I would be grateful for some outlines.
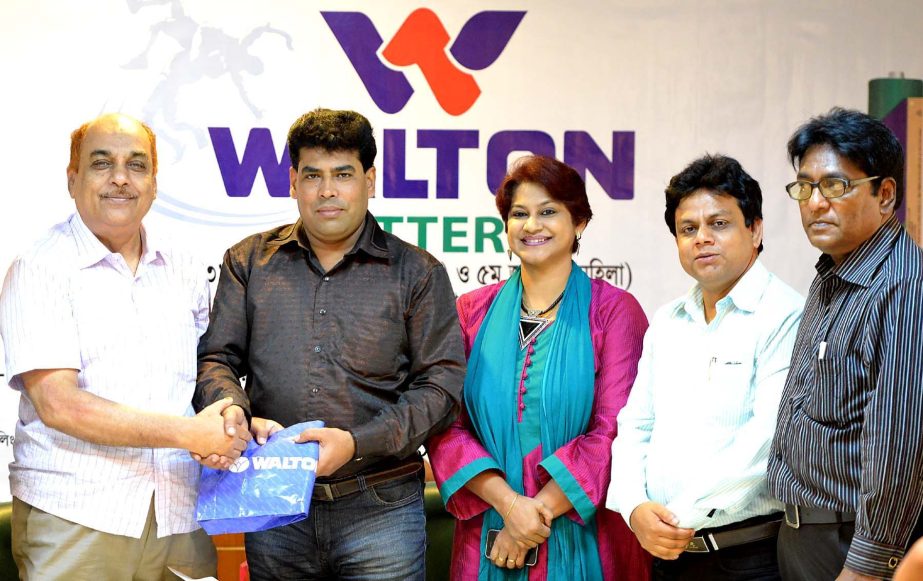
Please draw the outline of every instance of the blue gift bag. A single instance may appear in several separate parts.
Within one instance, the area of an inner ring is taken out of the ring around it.
[[[290,426],[272,435],[264,445],[259,445],[253,440],[249,442],[248,447],[227,471],[202,468],[196,511],[196,519],[209,535],[260,531],[300,521],[307,518],[315,480],[319,448],[318,442],[297,443],[293,441],[304,429],[325,427],[323,421],[309,421]]]

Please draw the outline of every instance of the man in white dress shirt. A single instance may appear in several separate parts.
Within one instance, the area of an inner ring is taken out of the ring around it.
[[[10,474],[13,508],[13,553],[22,579],[159,579],[172,577],[167,566],[198,577],[216,572],[216,549],[193,518],[199,467],[187,452],[237,457],[249,438],[248,430],[226,428],[221,413],[230,403],[230,398],[193,415],[191,403],[196,377],[196,345],[207,324],[209,296],[205,272],[197,262],[168,248],[141,224],[156,196],[156,149],[154,133],[140,121],[112,113],[89,122],[73,132],[66,184],[78,212],[54,227],[10,267],[0,297],[0,323],[11,387],[22,393]]]
[[[681,266],[697,282],[689,292],[658,310],[645,337],[638,374],[627,403],[618,416],[618,435],[613,444],[612,478],[606,506],[622,513],[643,547],[654,556],[652,578],[692,580],[779,579],[774,545],[783,507],[768,495],[766,480],[767,455],[774,430],[777,411],[804,299],[770,272],[757,260],[762,248],[762,198],[759,184],[733,159],[723,156],[704,156],[673,177],[666,191],[665,221],[675,238]]]

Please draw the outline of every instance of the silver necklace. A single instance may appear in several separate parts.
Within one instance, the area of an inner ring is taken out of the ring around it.
[[[524,295],[521,301],[521,309],[526,313],[528,317],[541,317],[543,316],[552,310],[559,304],[563,297],[565,291],[563,291],[546,309],[530,309],[525,306],[524,299]]]

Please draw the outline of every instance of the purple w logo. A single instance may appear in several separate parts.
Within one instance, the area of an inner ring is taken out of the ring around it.
[[[525,14],[523,11],[486,11],[478,13],[468,20],[449,48],[450,36],[436,14],[431,10],[422,8],[411,13],[381,53],[382,58],[395,67],[418,66],[443,110],[452,115],[460,115],[470,109],[482,92],[472,75],[456,66],[448,57],[446,47],[456,62],[469,70],[483,70],[495,62],[507,45]],[[364,14],[357,12],[321,12],[324,18],[377,106],[384,112],[393,114],[402,110],[414,92],[405,75],[388,67],[378,58],[378,51],[384,42],[370,19]]]

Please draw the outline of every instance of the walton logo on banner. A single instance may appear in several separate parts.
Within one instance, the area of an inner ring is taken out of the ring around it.
[[[153,3],[170,3],[170,16],[150,26],[146,46],[124,66],[127,70],[146,69],[146,76],[157,81],[144,108],[144,117],[155,122],[158,133],[174,150],[174,159],[190,165],[208,162],[201,151],[210,140],[227,198],[249,198],[260,175],[269,196],[253,198],[246,204],[227,204],[209,188],[192,188],[181,196],[162,189],[155,210],[174,219],[207,226],[263,228],[294,219],[294,208],[289,204],[283,212],[269,200],[290,196],[290,160],[284,141],[276,142],[269,127],[252,126],[243,144],[231,130],[243,131],[247,123],[234,114],[235,128],[210,114],[207,135],[197,122],[191,121],[217,98],[202,84],[221,77],[232,82],[231,98],[222,93],[218,99],[239,107],[239,100],[259,119],[263,111],[249,98],[243,73],[258,76],[277,61],[268,58],[266,44],[254,45],[257,39],[276,37],[285,43],[275,50],[293,50],[299,38],[268,24],[241,35],[203,24],[184,13],[182,0],[128,0],[132,12]],[[482,93],[471,72],[488,68],[500,58],[527,12],[523,11],[483,11],[469,17],[453,40],[434,11],[422,7],[407,16],[389,41],[385,42],[367,15],[357,12],[319,12],[350,61],[377,107],[392,115],[404,108],[415,90],[400,67],[418,66],[441,108],[453,116],[469,111]],[[429,177],[420,177],[420,167],[408,176],[408,146],[413,136],[407,128],[383,128],[381,145],[381,196],[402,200],[457,199],[461,196],[460,176],[471,171],[463,166],[463,150],[480,150],[485,162],[484,189],[468,187],[468,196],[491,195],[503,180],[513,153],[526,151],[560,158],[585,178],[591,174],[611,200],[631,200],[634,196],[634,131],[612,131],[598,142],[586,129],[566,129],[558,136],[536,128],[499,129],[487,134],[481,129],[449,129],[431,126],[414,129],[416,148],[435,150],[436,158]],[[444,224],[442,252],[502,252],[502,221],[494,216],[376,216],[387,230],[391,224],[417,224],[417,245],[427,248],[426,227],[430,224]],[[169,51],[169,66],[161,76],[152,76],[158,65],[147,63],[150,51],[161,44]],[[470,222],[473,246],[452,243],[457,234],[454,225]],[[184,118],[175,107],[181,94],[189,108]],[[178,41],[179,47],[159,40],[166,37]],[[413,207],[422,211],[425,205],[415,203]]]
[[[482,92],[472,75],[458,68],[447,56],[446,49],[451,39],[443,24],[432,10],[421,8],[410,14],[380,54],[390,64],[397,67],[418,66],[442,109],[452,115],[461,115],[471,108]],[[367,15],[357,12],[321,12],[324,18],[377,106],[386,113],[393,114],[403,109],[414,91],[404,74],[390,68],[378,58],[378,51],[384,41]],[[456,62],[470,70],[482,70],[493,64],[506,47],[524,15],[525,11],[483,11],[470,18],[462,28],[449,50]]]

